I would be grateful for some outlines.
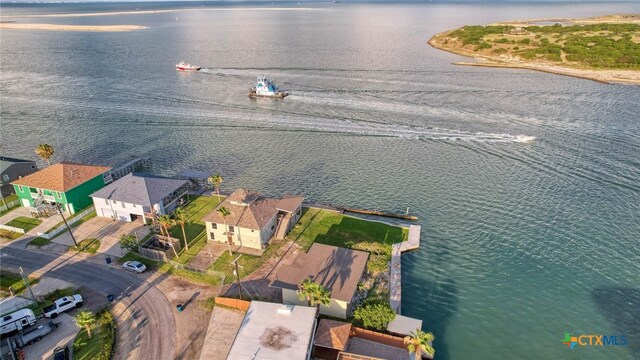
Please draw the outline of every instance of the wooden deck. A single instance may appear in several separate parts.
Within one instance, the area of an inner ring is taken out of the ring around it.
[[[408,251],[418,249],[420,245],[420,237],[421,225],[411,225],[409,228],[408,240],[401,243],[392,245],[392,253],[390,275],[390,303],[392,308],[397,314],[401,314],[401,253]]]

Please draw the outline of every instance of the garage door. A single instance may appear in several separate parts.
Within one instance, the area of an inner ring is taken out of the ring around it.
[[[104,217],[113,218],[113,211],[109,209],[104,209],[103,207],[102,212],[102,216]]]

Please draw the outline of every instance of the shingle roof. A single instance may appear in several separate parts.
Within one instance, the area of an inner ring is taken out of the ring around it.
[[[276,278],[269,286],[297,290],[300,283],[307,278],[311,278],[331,291],[331,298],[347,302],[351,302],[365,268],[369,253],[361,251],[314,243],[308,252],[299,254],[291,265],[283,265],[276,274]]]
[[[345,350],[349,339],[349,335],[351,331],[351,323],[342,322],[328,319],[321,319],[318,326],[314,343],[315,345],[338,350]]]
[[[65,192],[94,178],[110,170],[110,167],[98,166],[67,162],[61,162],[47,167],[34,173],[12,182],[12,184],[20,185],[43,189]]]
[[[292,195],[285,195],[277,202],[276,207],[279,211],[280,210],[291,213],[295,212],[301,205],[304,199],[304,197]]]
[[[203,217],[204,221],[218,224],[225,223],[229,225],[256,230],[260,230],[277,214],[277,210],[275,206],[276,200],[263,197],[259,193],[242,189],[238,189],[231,194],[212,211]],[[222,207],[229,209],[230,215],[223,219],[218,210]]]
[[[91,197],[114,200],[149,207],[158,203],[164,198],[184,185],[188,181],[154,176],[143,176],[132,174],[128,174],[120,179],[93,193]]]
[[[16,163],[35,163],[35,161],[30,160],[26,160],[1,156],[0,157],[0,172],[4,172],[7,168]]]

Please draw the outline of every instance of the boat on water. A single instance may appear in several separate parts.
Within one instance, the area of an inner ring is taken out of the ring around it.
[[[285,92],[279,91],[278,88],[273,81],[270,80],[265,77],[258,77],[256,82],[256,86],[249,91],[248,96],[251,97],[262,97],[283,98],[289,95]]]
[[[183,61],[179,62],[181,63],[176,64],[176,69],[180,71],[198,71],[202,68],[200,66],[189,64]]]

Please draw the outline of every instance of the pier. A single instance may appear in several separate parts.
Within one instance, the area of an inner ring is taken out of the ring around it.
[[[401,314],[401,254],[404,252],[418,249],[420,245],[420,239],[421,225],[410,225],[409,229],[408,240],[397,244],[392,244],[392,253],[389,285],[390,289],[390,304],[392,308],[397,314]]]

